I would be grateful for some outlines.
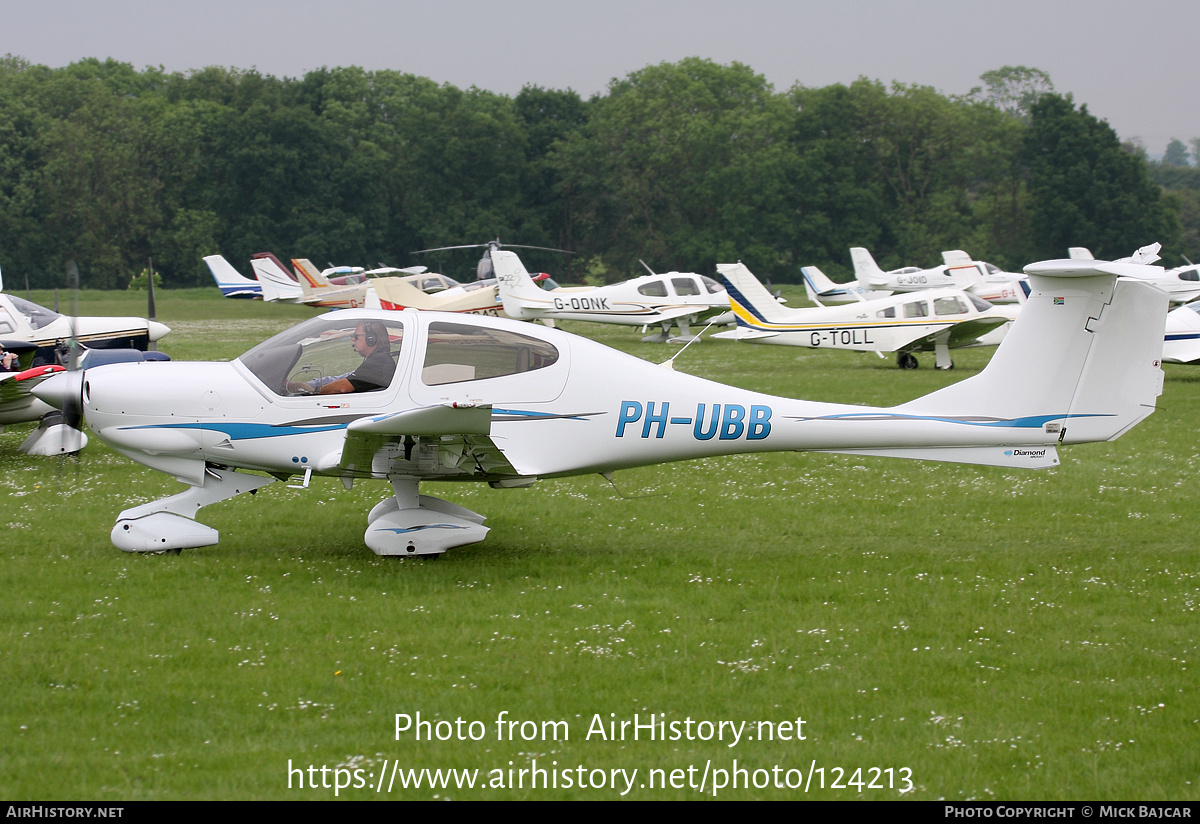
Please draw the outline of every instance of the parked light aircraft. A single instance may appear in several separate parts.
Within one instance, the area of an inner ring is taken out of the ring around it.
[[[979,344],[979,338],[1009,322],[1010,317],[980,298],[962,290],[943,288],[904,293],[853,304],[812,308],[787,308],[780,305],[742,262],[735,264],[718,264],[717,269],[725,284],[737,323],[737,329],[712,336],[753,343],[897,353],[897,364],[902,368],[917,368],[914,351],[934,351],[937,369],[948,369],[954,366],[948,349]]]
[[[32,384],[22,377],[59,362],[60,349],[71,340],[93,350],[144,350],[171,330],[165,324],[134,317],[72,317],[63,315],[12,295],[0,294],[0,341],[6,350],[18,354],[19,372],[0,371],[0,425],[39,421],[43,422],[21,445],[20,450],[35,455],[52,455],[79,451],[86,443],[86,436],[76,428],[63,423],[60,413],[31,394]]]
[[[1022,295],[1020,283],[1025,279],[1024,275],[1005,272],[990,263],[975,261],[966,253],[960,250],[942,251],[944,266],[928,269],[908,267],[883,273],[865,247],[853,247],[850,251],[859,285],[865,289],[877,289],[903,292],[929,288],[952,287],[968,291],[992,303],[1019,303]]]
[[[893,291],[882,289],[872,289],[856,281],[849,283],[835,283],[816,266],[803,266],[801,270],[807,295],[810,301],[820,306],[831,304],[850,303],[890,296]]]
[[[317,274],[315,278],[302,272],[294,281],[282,263],[272,253],[259,253],[252,256],[251,264],[258,280],[262,287],[264,300],[302,304],[316,307],[335,308],[379,308],[365,279],[342,285],[333,285]]]
[[[576,320],[633,326],[661,325],[662,332],[642,339],[657,342],[690,340],[690,324],[701,317],[727,310],[729,304],[725,289],[711,278],[691,273],[672,272],[647,275],[619,283],[602,286],[539,288],[515,253],[493,249],[491,259],[499,285],[499,292],[506,315],[515,319]],[[672,338],[670,328],[677,323],[681,335]]]
[[[203,258],[211,273],[213,278],[224,297],[239,299],[263,299],[263,291],[262,286],[257,280],[248,278],[242,275],[221,255],[211,255]]]
[[[1200,300],[1177,307],[1169,312],[1166,319],[1165,336],[1163,351],[1164,362],[1185,363],[1200,363]]]
[[[1188,303],[1200,298],[1200,265],[1194,264],[1167,270],[1162,267],[1148,265],[1159,259],[1157,254],[1161,249],[1161,244],[1155,243],[1142,248],[1129,258],[1119,261],[1147,264],[1147,273],[1143,278],[1167,292],[1171,303],[1176,304]],[[1093,260],[1092,252],[1085,247],[1070,247],[1069,258],[1077,260]]]
[[[270,253],[262,253],[255,258],[262,260],[255,268],[264,271],[270,301],[291,302],[336,308],[358,301],[357,305],[375,307],[379,305],[370,291],[378,282],[387,278],[399,278],[425,294],[461,288],[461,284],[449,277],[428,271],[426,266],[399,268],[385,266],[367,271],[360,267],[332,267],[322,271],[305,258],[292,260],[297,277],[293,280],[281,262]],[[263,296],[262,282],[243,277],[221,254],[203,258],[224,296],[232,298],[254,298]]]
[[[364,541],[378,555],[438,554],[485,538],[484,516],[418,492],[421,481],[485,481],[495,487],[525,487],[539,480],[742,452],[817,451],[1031,468],[1058,465],[1057,445],[1116,438],[1151,413],[1162,386],[1161,355],[1166,296],[1150,285],[1122,277],[1131,266],[1053,260],[1029,266],[1034,293],[1013,329],[983,372],[898,407],[878,408],[786,399],[728,386],[664,368],[561,331],[497,318],[413,311],[347,310],[313,318],[265,341],[233,362],[117,364],[47,377],[32,391],[55,405],[80,404],[94,433],[117,451],[190,485],[178,495],[125,509],[110,534],[115,545],[128,552],[157,552],[216,544],[218,532],[194,520],[200,508],[296,475],[340,477],[347,486],[360,479],[388,480],[393,493],[370,511]],[[333,393],[361,370],[359,392]],[[501,251],[494,260],[508,272],[520,264]]]

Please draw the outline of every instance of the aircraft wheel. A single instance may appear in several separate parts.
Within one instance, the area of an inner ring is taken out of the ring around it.
[[[918,362],[916,357],[910,352],[899,353],[897,360],[897,364],[900,369],[914,369],[918,368]]]
[[[182,549],[180,548],[171,548],[153,552],[145,553],[145,554],[162,556],[169,555],[181,555]]]

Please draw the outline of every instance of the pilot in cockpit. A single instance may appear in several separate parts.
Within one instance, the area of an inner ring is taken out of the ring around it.
[[[354,350],[364,361],[351,372],[343,375],[320,378],[306,382],[287,381],[287,391],[296,394],[338,394],[373,391],[385,388],[389,385],[396,370],[396,362],[391,355],[388,331],[384,323],[369,321],[358,323],[350,339]]]

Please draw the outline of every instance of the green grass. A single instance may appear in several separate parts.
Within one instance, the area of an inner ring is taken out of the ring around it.
[[[203,510],[200,519],[221,531],[220,545],[172,556],[133,557],[112,548],[107,534],[121,508],[181,490],[179,483],[118,456],[95,440],[78,460],[33,460],[16,452],[27,426],[1,434],[0,665],[0,787],[9,799],[331,798],[333,789],[288,789],[288,762],[378,772],[398,758],[405,767],[477,768],[485,785],[493,768],[639,769],[631,798],[697,798],[696,789],[641,789],[649,769],[732,768],[826,769],[911,768],[913,791],[810,788],[810,798],[1195,799],[1200,796],[1200,701],[1196,684],[1200,558],[1195,537],[1199,372],[1170,365],[1158,413],[1118,442],[1064,448],[1062,468],[1021,474],[989,468],[797,454],[741,456],[620,472],[614,489],[598,476],[543,482],[528,490],[430,484],[429,491],[488,515],[487,541],[452,551],[438,562],[377,558],[361,544],[366,510],[388,494],[385,485],[316,480],[308,491],[274,486]],[[678,359],[676,368],[755,389],[800,397],[878,404],[897,403],[979,371],[988,351],[957,352],[954,372],[901,371],[874,356],[704,341]],[[159,294],[159,318],[174,328],[161,347],[176,357],[228,359],[312,310],[221,300],[213,290]],[[658,712],[665,721],[804,721],[804,741],[586,741],[592,717],[616,721]],[[347,798],[617,798],[613,789],[398,789],[387,795],[365,788],[340,791]],[[394,734],[396,712],[485,723],[483,741],[418,741]],[[502,710],[513,720],[566,721],[570,740],[497,741],[495,721]],[[658,362],[675,350],[637,342],[635,331],[574,324],[570,329]],[[84,295],[80,312],[140,313],[136,295]],[[723,789],[721,798],[802,798],[799,789]]]

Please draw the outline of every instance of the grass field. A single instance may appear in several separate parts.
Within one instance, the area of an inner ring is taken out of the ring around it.
[[[615,489],[598,476],[542,482],[525,491],[442,485],[429,491],[488,515],[488,540],[433,561],[377,558],[361,544],[367,509],[388,494],[386,485],[317,479],[307,491],[277,485],[203,510],[199,519],[221,530],[221,544],[172,556],[131,556],[114,549],[107,536],[120,509],[183,489],[177,482],[116,455],[95,439],[78,459],[31,459],[16,452],[28,426],[0,433],[1,614],[0,794],[10,799],[306,799],[347,798],[621,798],[703,798],[717,798],[1200,799],[1200,692],[1197,688],[1200,586],[1196,520],[1200,370],[1170,366],[1158,412],[1119,442],[1063,448],[1061,468],[1021,474],[988,468],[797,454],[743,456],[620,472]],[[904,371],[873,356],[704,341],[677,360],[677,369],[760,390],[809,399],[892,405],[978,372],[989,351],[956,352],[954,372]],[[174,328],[161,347],[178,359],[229,359],[312,311],[220,299],[214,290],[159,293],[159,318]],[[636,331],[576,324],[568,328],[648,359],[664,360],[672,349],[637,342]],[[478,770],[475,787],[401,787],[405,769]],[[635,720],[682,733],[677,739],[602,739],[595,724]],[[79,313],[142,314],[138,295],[84,294]],[[397,713],[436,725],[397,734]]]

